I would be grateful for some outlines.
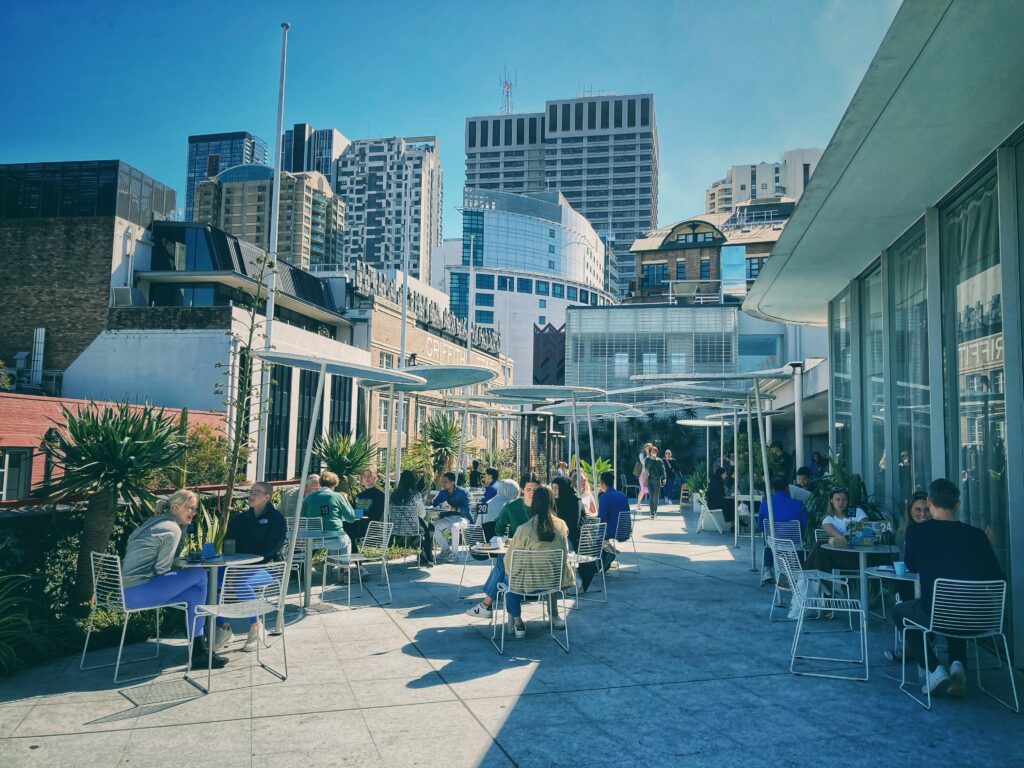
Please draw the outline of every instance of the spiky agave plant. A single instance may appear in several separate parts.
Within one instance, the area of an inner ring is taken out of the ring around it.
[[[427,420],[422,429],[421,439],[428,444],[430,452],[433,471],[436,475],[450,470],[457,459],[463,440],[462,428],[457,418],[449,413],[437,413]]]
[[[338,475],[340,479],[339,488],[346,492],[358,486],[359,479],[365,468],[374,466],[379,450],[377,445],[364,436],[352,438],[348,435],[337,433],[330,436],[326,439],[318,438],[314,447],[314,455],[326,469]]]
[[[87,503],[76,568],[75,597],[81,601],[88,600],[92,591],[91,552],[106,552],[117,517],[118,502],[126,503],[130,513],[138,519],[151,510],[155,500],[149,485],[157,472],[176,465],[186,448],[179,437],[176,421],[151,405],[131,407],[126,403],[101,406],[91,403],[75,413],[62,405],[62,421],[55,421],[57,433],[53,440],[45,443],[43,449],[59,473],[37,486],[36,493],[52,502],[84,497]]]

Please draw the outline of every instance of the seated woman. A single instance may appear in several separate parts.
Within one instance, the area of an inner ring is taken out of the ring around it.
[[[180,490],[157,503],[157,513],[141,524],[129,537],[122,567],[126,608],[143,608],[174,603],[186,603],[187,633],[190,637],[195,633],[192,648],[192,669],[207,669],[209,649],[203,636],[205,621],[195,621],[195,606],[206,603],[207,591],[207,572],[202,568],[171,569],[184,543],[183,534],[194,518],[198,501],[196,494],[187,490]],[[212,667],[221,669],[227,662],[227,658],[214,653]]]
[[[735,517],[735,511],[734,500],[727,497],[726,479],[728,475],[728,467],[720,466],[712,471],[705,500],[709,510],[720,509],[724,519],[728,524],[733,524]]]
[[[842,487],[834,487],[829,498],[829,513],[822,521],[822,529],[827,532],[831,540],[844,539],[850,523],[865,520],[867,516],[863,509],[857,508],[851,512],[849,508],[849,490]],[[806,559],[806,567],[827,572],[837,571],[857,571],[859,567],[858,555],[854,552],[824,549],[816,543]],[[888,555],[869,554],[866,559],[869,565],[877,565],[888,561]]]
[[[561,587],[566,590],[575,583],[575,578],[568,560],[568,528],[555,514],[553,496],[549,486],[541,485],[534,490],[530,507],[531,517],[527,522],[519,526],[508,545],[508,550],[504,558],[497,558],[484,588],[486,596],[480,604],[466,611],[467,615],[477,618],[491,618],[492,606],[497,594],[498,584],[508,584],[508,571],[511,567],[513,550],[542,550],[561,549],[564,554]],[[509,614],[513,619],[513,626],[516,638],[525,638],[525,626],[521,617],[521,597],[509,592],[506,596],[506,604]],[[554,629],[563,629],[566,625],[558,613],[558,601],[553,595],[549,603]]]
[[[849,491],[845,488],[837,487],[832,490],[829,502],[829,514],[822,520],[822,528],[833,538],[845,538],[847,527],[850,521],[860,521],[866,519],[866,513],[860,508],[853,510],[852,517],[849,508]]]
[[[486,515],[487,521],[483,523],[484,534],[488,540],[497,535],[504,536],[509,526],[508,517],[502,518],[505,509],[520,497],[520,486],[515,480],[503,479],[495,482],[492,486],[495,492],[491,499],[486,502]],[[498,520],[503,518],[503,524],[499,527]],[[523,520],[527,516],[523,513]]]
[[[927,492],[917,491],[907,501],[905,512],[905,517],[896,535],[895,544],[900,547],[901,558],[905,553],[905,543],[907,531],[910,526],[927,521],[930,517]]]
[[[582,493],[580,496],[584,516],[589,517],[596,517],[598,513],[597,503],[593,494],[588,477],[584,474],[581,479],[582,483],[581,487]]]
[[[554,497],[556,514],[567,525],[569,545],[570,549],[575,550],[579,540],[580,526],[583,513],[583,506],[575,488],[569,478],[555,477],[550,488]]]
[[[398,483],[390,498],[391,506],[416,506],[421,535],[421,549],[417,559],[420,567],[432,567],[435,563],[432,545],[433,525],[426,522],[426,507],[423,500],[420,488],[420,482],[413,470],[403,470],[400,474]]]

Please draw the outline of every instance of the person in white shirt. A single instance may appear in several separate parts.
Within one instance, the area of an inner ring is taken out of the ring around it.
[[[822,528],[832,537],[845,537],[847,528],[850,521],[860,521],[867,517],[866,513],[860,508],[849,511],[849,493],[847,488],[836,487],[832,489],[829,502],[831,513],[822,520]]]

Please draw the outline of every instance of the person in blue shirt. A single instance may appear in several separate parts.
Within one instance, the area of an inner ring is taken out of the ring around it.
[[[620,515],[624,513],[629,514],[629,502],[626,495],[614,488],[614,471],[604,471],[599,477],[598,519],[606,524],[605,543],[614,540],[620,535],[627,540],[632,531],[628,525],[621,533],[618,529]],[[598,570],[597,563],[582,563],[579,568],[582,592],[586,592]],[[617,555],[612,545],[604,546],[602,553],[603,570],[607,571]]]
[[[774,520],[776,523],[797,520],[801,522],[801,531],[806,529],[808,522],[808,511],[802,502],[790,496],[789,485],[785,478],[777,477],[772,482],[772,495],[771,500]],[[774,578],[772,549],[766,548],[764,552],[761,583],[766,583]],[[758,531],[764,531],[768,529],[768,505],[766,501],[762,501],[760,505],[757,527]]]
[[[481,500],[481,504],[485,504],[491,499],[495,497],[497,490],[495,485],[500,478],[500,474],[498,469],[494,467],[488,467],[485,471],[487,478],[487,484]]]
[[[431,506],[442,508],[439,519],[434,523],[434,539],[441,548],[440,558],[454,561],[459,548],[460,536],[465,527],[474,522],[467,492],[456,484],[456,476],[454,472],[448,472],[443,475],[442,489],[434,498]],[[443,534],[445,530],[450,531],[451,545],[444,539]]]

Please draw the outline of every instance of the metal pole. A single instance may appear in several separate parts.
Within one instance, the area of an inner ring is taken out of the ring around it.
[[[467,290],[468,294],[467,299],[468,303],[467,307],[466,330],[467,337],[466,342],[466,353],[465,362],[468,366],[471,362],[472,336],[472,320],[474,308],[473,295],[473,286],[475,251],[475,235],[470,235],[470,251],[468,281]],[[463,392],[466,398],[462,420],[462,438],[460,442],[456,471],[456,477],[463,467],[464,451],[468,433],[467,429],[469,412],[469,398],[471,394],[470,387],[465,385]],[[468,472],[466,479],[468,485]]]
[[[405,209],[403,215],[404,243],[402,269],[402,294],[399,362],[399,368],[404,368],[406,364],[406,338],[408,310],[408,284],[410,237],[408,228],[411,217],[411,209],[407,166],[406,171],[406,182],[404,191]],[[394,480],[396,484],[399,477],[403,450],[403,443],[407,428],[405,421],[405,399],[403,390],[398,392],[398,411],[396,421],[397,438]]]
[[[725,455],[724,450],[724,441],[725,419],[723,418],[720,425],[720,453],[719,462],[720,466],[724,465],[724,459]]]
[[[579,444],[579,438],[577,422],[577,404],[575,390],[572,393],[572,421],[574,430],[576,452],[579,460],[581,458],[581,450]],[[577,478],[576,485],[577,495],[581,495],[581,490],[582,468],[578,459],[577,466]]]
[[[774,514],[771,496],[771,481],[769,470],[766,439],[762,430],[760,442],[761,449],[762,463],[765,485],[764,498],[767,504],[769,525],[768,530],[771,537],[775,537],[774,522]],[[761,402],[759,388],[759,379],[754,379],[754,390],[758,421],[761,423],[762,413]]]
[[[751,517],[749,530],[750,538],[751,569],[756,570],[755,538],[756,516],[754,497],[754,481],[753,477],[754,465],[752,417],[751,400],[749,395],[746,399],[746,423],[748,443],[748,492]]]
[[[274,634],[279,634],[283,631],[285,602],[287,595],[292,566],[293,557],[297,541],[298,524],[301,514],[302,503],[304,498],[304,491],[308,478],[317,419],[313,418],[310,423],[303,460],[301,479],[292,516],[289,543],[287,548],[286,563],[284,574],[284,585],[279,598],[277,617]],[[326,369],[325,362],[320,368],[316,393],[314,403],[313,414],[321,407]]]
[[[613,415],[613,488],[617,489],[618,475],[617,448],[617,429],[618,419],[617,415]]]
[[[389,484],[390,478],[392,451],[392,441],[393,425],[395,424],[394,413],[394,392],[395,386],[392,382],[388,388],[388,396],[390,417],[388,421],[388,427],[384,476],[385,480],[384,496],[385,495],[383,522],[385,529],[388,523],[389,515],[391,490]]]
[[[287,39],[289,23],[281,23],[282,39],[275,151],[275,160],[271,202],[268,262],[268,273],[265,277],[267,294],[264,325],[264,349],[272,349],[272,331],[276,290],[278,230],[280,187],[282,169],[281,161],[286,73]],[[261,363],[261,383],[259,399],[259,428],[257,438],[257,449],[256,476],[259,481],[265,480],[268,418],[267,403],[271,382],[271,366]]]
[[[803,384],[802,380],[803,370],[803,364],[793,364],[794,404],[795,438],[795,465],[798,469],[804,465],[804,430],[803,407]]]
[[[738,533],[739,527],[738,504],[739,486],[738,463],[738,412],[735,407],[733,410],[733,441],[734,445],[733,458],[734,480],[734,548],[738,548]]]
[[[592,488],[592,494],[597,494],[597,481],[596,462],[594,448],[594,443],[592,427],[592,418],[591,407],[587,405],[588,434],[590,445]]]

